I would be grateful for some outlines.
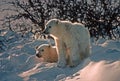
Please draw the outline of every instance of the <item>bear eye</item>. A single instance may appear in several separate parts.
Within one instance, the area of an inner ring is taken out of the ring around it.
[[[45,49],[41,49],[41,52],[45,51],[43,50]]]
[[[48,27],[51,28],[51,26]]]

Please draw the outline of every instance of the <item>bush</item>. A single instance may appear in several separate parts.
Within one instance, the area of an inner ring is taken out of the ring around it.
[[[57,18],[63,20],[68,20],[72,22],[79,22],[85,24],[86,28],[87,26],[90,32],[92,38],[93,37],[94,37],[98,39],[100,37],[111,39],[113,39],[120,38],[120,2],[119,0],[89,0],[89,2],[86,0],[43,0],[28,0],[28,2],[21,2],[17,0],[16,1],[11,3],[12,4],[18,8],[19,8],[23,11],[18,13],[18,14],[8,18],[13,18],[14,20],[18,19],[23,18],[31,20],[32,23],[36,25],[37,28],[30,28],[32,33],[32,29],[36,29],[34,30],[41,33],[44,28],[44,26],[45,22],[52,18]]]

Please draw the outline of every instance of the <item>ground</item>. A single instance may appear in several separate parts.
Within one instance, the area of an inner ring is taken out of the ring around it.
[[[48,43],[48,41],[46,40],[34,40],[36,41],[31,40],[27,41],[28,40],[20,40],[9,44],[9,49],[2,53],[0,53],[0,81],[44,81],[42,80],[49,81],[57,81],[61,80],[66,81],[120,81],[119,74],[120,76],[120,41],[116,40],[102,40],[104,39],[100,40],[96,43],[91,43],[92,49],[92,55],[87,59],[86,59],[80,63],[77,67],[72,68],[68,67],[64,68],[58,68],[56,65],[56,63],[52,63],[42,62],[42,60],[35,57],[35,51],[34,47],[38,45],[40,45],[44,43]],[[43,76],[44,75],[46,76]]]

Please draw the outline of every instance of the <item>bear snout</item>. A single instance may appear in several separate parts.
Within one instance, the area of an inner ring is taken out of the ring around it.
[[[49,32],[48,31],[44,31],[43,34],[49,34]]]
[[[36,55],[38,58],[43,57],[39,54],[36,54]]]
[[[44,34],[49,34],[48,28],[46,29],[41,33]]]
[[[49,34],[49,33],[45,31],[44,34]]]

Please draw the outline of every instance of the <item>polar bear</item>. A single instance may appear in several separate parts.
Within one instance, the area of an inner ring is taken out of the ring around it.
[[[57,52],[56,51],[56,47],[54,46],[52,46],[48,44],[43,44],[37,47],[36,48],[36,56],[40,58],[44,58],[42,59],[46,62],[52,62],[50,63],[54,62],[57,62],[58,60]]]
[[[45,31],[44,29],[43,34],[47,34],[51,36],[55,39],[56,48],[58,56],[58,61],[57,66],[60,67],[65,67],[67,63],[68,65],[69,63],[69,66],[73,67],[78,65],[81,61],[82,60],[90,55],[90,36],[89,32],[87,28],[85,28],[85,26],[79,23],[72,23],[68,21],[62,21],[58,19],[52,19],[48,21],[45,26]]]

